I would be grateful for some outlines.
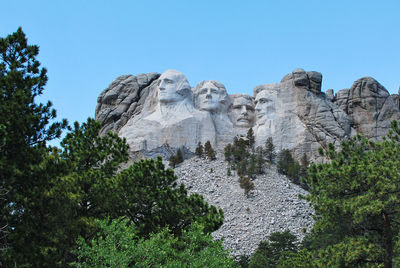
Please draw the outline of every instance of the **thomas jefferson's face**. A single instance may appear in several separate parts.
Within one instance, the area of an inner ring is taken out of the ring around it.
[[[175,73],[171,71],[167,71],[161,75],[158,82],[158,97],[161,103],[171,103],[181,101],[183,98],[183,96],[177,92],[179,89],[179,84],[181,77]]]
[[[251,99],[246,98],[242,96],[240,96],[233,99],[232,108],[232,112],[234,124],[239,127],[250,127],[253,125],[254,117],[255,117],[254,110],[254,105]]]
[[[261,125],[265,123],[269,116],[273,116],[274,115],[276,111],[275,104],[277,100],[277,91],[273,90],[266,89],[261,91],[256,95],[255,102],[256,104],[255,109],[256,111],[258,124]]]
[[[198,106],[200,110],[211,111],[215,111],[220,107],[221,103],[226,95],[226,91],[219,89],[214,84],[210,82],[206,82],[199,90],[198,97],[197,95],[197,100]]]

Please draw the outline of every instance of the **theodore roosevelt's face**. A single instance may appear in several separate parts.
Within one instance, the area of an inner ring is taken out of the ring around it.
[[[170,103],[177,102],[183,99],[182,95],[178,93],[179,87],[179,80],[185,78],[180,77],[180,75],[172,71],[165,71],[160,77],[158,83],[158,97],[161,103]]]
[[[227,94],[225,90],[221,89],[220,89],[212,83],[210,82],[206,82],[199,90],[197,95],[197,99],[196,102],[199,109],[202,110],[214,112],[217,111]]]
[[[275,106],[277,99],[277,91],[273,90],[266,89],[259,92],[256,96],[255,101],[256,105],[255,107],[257,119],[257,124],[261,125],[265,123],[269,116],[273,116],[275,114],[276,110]]]
[[[242,127],[250,127],[253,125],[255,114],[254,109],[254,105],[252,100],[248,98],[241,96],[234,97],[232,101],[232,111],[233,119],[235,126]]]

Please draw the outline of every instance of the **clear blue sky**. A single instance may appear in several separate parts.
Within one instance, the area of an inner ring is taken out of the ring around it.
[[[232,0],[196,1],[123,1],[116,0],[22,1],[0,0],[0,36],[4,37],[22,27],[30,43],[40,45],[39,61],[48,69],[49,80],[42,101],[49,99],[53,102],[60,118],[67,118],[71,123],[76,120],[81,122],[94,115],[97,97],[118,75],[152,72],[161,72],[171,68],[185,73],[192,87],[202,80],[216,79],[225,85],[229,93],[252,93],[253,87],[260,84],[279,82],[283,76],[296,68],[319,71],[323,74],[323,91],[330,88],[337,90],[350,87],[355,80],[364,76],[372,76],[385,86],[391,93],[396,93],[400,85],[400,0],[306,1],[236,1]]]

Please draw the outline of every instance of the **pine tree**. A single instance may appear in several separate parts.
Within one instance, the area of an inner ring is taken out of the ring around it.
[[[201,142],[198,142],[197,146],[195,150],[195,153],[198,157],[202,157],[203,155],[203,150],[204,152],[203,144],[202,146]]]
[[[21,232],[34,234],[36,230],[30,229],[32,225],[39,223],[33,221],[39,220],[39,214],[38,209],[41,205],[41,198],[44,196],[49,183],[40,166],[49,153],[46,142],[59,137],[62,131],[67,125],[66,119],[59,122],[55,121],[56,113],[50,101],[45,104],[39,103],[37,98],[42,94],[48,79],[46,69],[40,67],[40,63],[36,58],[39,52],[39,47],[34,45],[28,45],[27,38],[20,27],[16,32],[4,38],[0,38],[0,196],[0,248],[10,250],[0,250],[0,258],[3,262],[4,267],[11,266],[6,263],[4,254],[9,254],[11,259],[17,260],[16,255],[20,254],[21,258],[30,258],[34,259],[37,252],[32,246],[37,240],[33,241],[31,236],[17,235]]]
[[[252,154],[250,157],[249,163],[248,166],[246,175],[250,176],[252,179],[257,173],[256,160],[256,156]]]
[[[176,164],[179,164],[183,162],[184,160],[183,152],[181,148],[180,147],[177,151],[176,156]]]
[[[226,145],[224,149],[224,152],[225,160],[230,163],[232,159],[232,146],[230,143]]]
[[[212,143],[208,140],[205,144],[204,146],[204,150],[209,160],[215,160],[216,158],[216,153],[212,147],[211,144]]]
[[[269,137],[266,142],[265,147],[265,153],[264,151],[267,161],[272,164],[275,162],[276,155],[275,147],[273,143],[272,137]]]
[[[165,169],[160,156],[157,160],[149,159],[144,159],[135,163],[127,169],[123,170],[110,182],[110,186],[113,192],[112,199],[109,203],[114,204],[110,209],[111,215],[115,218],[123,216],[127,217],[136,225],[138,233],[141,237],[146,237],[151,233],[157,232],[159,228],[169,226],[170,230],[175,234],[179,234],[193,223],[198,222],[204,226],[206,232],[211,232],[216,230],[223,224],[223,211],[207,204],[204,200],[202,196],[197,194],[187,195],[187,190],[183,184],[177,185],[177,178],[172,169]]]
[[[310,164],[306,154],[304,153],[300,161],[300,167],[299,176],[303,178],[307,177],[308,176],[308,172],[307,171]]]
[[[263,152],[263,148],[260,146],[259,145],[256,149],[256,166],[257,174],[262,174],[263,172],[264,165]]]
[[[177,163],[176,155],[171,155],[169,159],[169,166],[173,168],[175,168]]]
[[[289,174],[289,168],[294,164],[294,160],[292,156],[290,151],[288,149],[284,149],[278,154],[277,170],[280,174],[287,175]]]
[[[358,267],[372,265],[376,267],[393,267],[393,259],[399,256],[399,251],[394,249],[394,245],[399,245],[400,219],[400,127],[398,121],[393,121],[388,136],[381,142],[373,142],[359,136],[342,143],[341,151],[336,151],[332,143],[324,153],[330,162],[318,165],[312,164],[306,182],[309,187],[309,194],[306,198],[314,207],[317,216],[317,220],[313,228],[313,233],[318,236],[331,237],[322,248],[314,251],[318,253],[316,260],[320,266],[345,267]]]
[[[252,148],[253,149],[255,141],[254,133],[252,128],[251,127],[248,131],[246,136],[248,143],[249,148]]]

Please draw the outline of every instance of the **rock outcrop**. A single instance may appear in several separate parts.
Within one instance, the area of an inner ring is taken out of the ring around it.
[[[143,105],[149,94],[151,84],[161,75],[157,73],[149,73],[147,74],[140,74],[136,76],[130,75],[123,75],[115,79],[108,88],[103,91],[98,97],[96,111],[96,120],[101,121],[103,125],[101,133],[105,133],[108,131],[113,131],[118,132],[127,122],[130,118],[134,117],[140,113],[143,107]]]
[[[350,119],[350,125],[359,133],[369,138],[378,139],[387,134],[391,121],[400,119],[398,100],[395,96],[389,94],[389,93],[381,84],[371,77],[364,77],[354,82],[352,88],[339,91],[335,100],[334,103],[337,103],[339,107],[347,113]]]
[[[111,130],[126,138],[131,148],[131,155],[149,156],[154,157],[157,151],[162,151],[164,156],[167,151],[163,149],[167,145],[173,151],[182,146],[193,153],[198,142],[204,143],[209,139],[214,147],[222,148],[237,135],[244,135],[252,126],[256,137],[256,145],[263,145],[268,137],[272,137],[277,149],[290,149],[296,158],[300,159],[304,153],[314,161],[321,160],[317,152],[319,147],[326,147],[330,142],[338,146],[340,142],[349,138],[358,133],[370,138],[378,139],[387,133],[392,119],[400,119],[399,98],[397,94],[390,95],[386,89],[372,78],[367,77],[357,80],[350,89],[343,89],[334,94],[333,90],[329,90],[325,93],[321,92],[322,73],[297,69],[283,77],[280,83],[260,85],[254,88],[254,97],[243,94],[228,95],[224,85],[214,80],[202,81],[192,89],[184,74],[170,69],[161,75],[157,73],[141,74],[136,76],[128,75],[120,76],[105,90],[99,95],[95,118],[103,123],[102,133]]]
[[[313,161],[324,161],[318,154],[319,147],[326,147],[330,142],[339,147],[341,142],[359,133],[373,139],[378,139],[387,134],[391,120],[400,120],[399,94],[390,95],[388,91],[373,78],[365,77],[356,81],[351,88],[339,90],[335,95],[332,89],[321,93],[322,75],[317,72],[307,72],[302,69],[297,69],[283,77],[280,83],[259,85],[254,88],[253,97],[245,94],[228,95],[224,85],[214,80],[201,81],[196,87],[192,88],[184,75],[176,70],[168,70],[162,74],[155,73],[120,76],[106,89],[99,96],[96,111],[96,119],[102,122],[102,134],[108,131],[113,131],[125,138],[130,146],[131,161],[143,157],[155,158],[159,155],[166,159],[182,147],[187,160],[174,169],[180,181],[186,185],[190,193],[198,193],[203,195],[206,201],[223,209],[225,214],[225,222],[220,229],[212,234],[217,238],[224,238],[224,245],[232,250],[233,255],[250,254],[255,250],[259,242],[266,239],[273,232],[289,229],[301,238],[304,234],[300,231],[312,227],[312,210],[304,200],[298,199],[298,194],[306,194],[304,190],[290,183],[285,176],[277,174],[273,165],[268,167],[265,173],[254,180],[255,188],[247,198],[238,183],[238,175],[227,176],[228,165],[223,159],[223,147],[236,136],[244,136],[250,127],[254,129],[256,146],[264,145],[267,139],[271,136],[278,151],[288,148],[298,160],[305,154]],[[217,161],[212,161],[192,157],[198,142],[203,144],[209,140],[217,152]]]
[[[272,137],[275,145],[278,150],[287,149],[291,150],[296,158],[300,159],[303,154],[306,154],[315,161],[318,157],[317,151],[320,146],[325,147],[330,143],[339,144],[341,140],[348,138],[351,134],[350,122],[346,113],[328,99],[325,94],[321,93],[322,74],[315,72],[306,72],[301,69],[295,69],[293,73],[285,76],[279,84],[268,84],[259,86],[254,89],[254,93],[256,104],[257,122],[255,127],[256,129],[256,145],[263,145],[268,137]]]

